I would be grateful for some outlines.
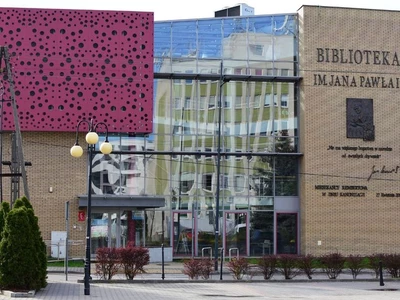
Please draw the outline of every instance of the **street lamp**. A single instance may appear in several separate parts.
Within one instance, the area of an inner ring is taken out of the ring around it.
[[[86,135],[86,141],[88,145],[88,183],[87,206],[87,222],[86,245],[86,251],[84,283],[84,295],[90,295],[90,268],[91,254],[90,250],[91,236],[91,198],[92,164],[93,153],[95,149],[95,146],[99,139],[98,135],[96,132],[98,125],[103,125],[106,130],[106,134],[105,141],[101,144],[100,149],[101,153],[106,154],[110,154],[112,151],[112,146],[108,140],[108,129],[106,124],[102,122],[98,122],[96,125],[91,118],[90,121],[84,120],[79,121],[77,125],[76,132],[76,138],[74,146],[71,148],[70,152],[72,156],[77,158],[81,157],[83,153],[83,149],[78,143],[79,127],[82,123],[86,123],[88,126],[88,132]]]

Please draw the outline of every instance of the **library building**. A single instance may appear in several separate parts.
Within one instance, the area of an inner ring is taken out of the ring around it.
[[[400,245],[400,142],[397,138],[396,108],[400,89],[400,11],[394,11],[305,5],[288,14],[256,15],[257,8],[241,4],[215,12],[214,18],[154,21],[154,12],[46,9],[28,8],[0,8],[0,97],[1,101],[0,138],[1,171],[0,200],[13,204],[18,197],[27,196],[33,205],[50,257],[84,257],[86,238],[90,239],[90,253],[95,258],[97,248],[105,247],[124,247],[129,244],[148,247],[152,261],[157,261],[159,248],[164,245],[167,259],[223,255],[258,257],[270,254],[326,254],[337,251],[344,255],[365,255],[397,252]],[[94,130],[100,139],[94,144],[86,144],[85,135]],[[77,144],[84,149],[81,158],[71,157],[70,148]],[[101,145],[105,141],[113,145],[111,154],[103,154]]]

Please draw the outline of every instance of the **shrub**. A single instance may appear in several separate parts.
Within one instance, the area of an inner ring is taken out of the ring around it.
[[[38,219],[35,215],[33,207],[27,197],[23,196],[15,202],[14,208],[25,207],[27,210],[32,238],[31,242],[33,243],[35,250],[35,266],[31,266],[35,273],[34,276],[37,281],[36,285],[37,289],[43,288],[47,286],[47,260],[46,245],[42,237],[38,223]]]
[[[291,279],[298,275],[299,271],[298,266],[298,257],[294,255],[286,254],[284,255],[280,255],[278,258],[278,266],[277,270],[283,275],[285,279]]]
[[[360,255],[350,255],[350,256],[346,258],[346,262],[347,268],[348,268],[352,271],[351,272],[354,280],[362,270],[364,268],[363,259]]]
[[[182,272],[190,278],[188,279],[199,279],[197,278],[201,277],[204,279],[208,279],[211,273],[213,264],[213,260],[211,260],[207,258],[200,259],[196,259],[192,258],[192,259],[184,261],[184,268]]]
[[[274,255],[266,255],[261,258],[257,261],[258,268],[261,272],[266,280],[271,279],[276,271],[277,261],[277,257]]]
[[[379,262],[382,261],[383,263],[384,254],[379,253],[375,253],[369,256],[368,257],[368,263],[367,267],[375,272],[376,278],[379,278],[379,267],[380,269]]]
[[[210,276],[212,272],[214,265],[214,260],[211,260],[207,258],[203,258],[205,259],[201,259],[201,269],[200,276],[204,279],[209,279]]]
[[[298,266],[299,270],[305,273],[308,278],[308,279],[312,279],[312,275],[315,273],[316,267],[316,259],[313,255],[309,254],[307,255],[298,257]]]
[[[126,278],[132,280],[136,275],[141,273],[145,273],[144,266],[149,264],[150,259],[149,252],[148,248],[132,246],[130,243],[126,248],[120,248],[119,251],[120,258],[120,262],[123,267]]]
[[[230,271],[232,272],[233,278],[238,280],[242,279],[244,275],[249,273],[249,264],[248,260],[242,257],[240,258],[234,258],[230,261],[229,261],[227,265]]]
[[[40,282],[36,277],[38,274],[35,268],[38,267],[36,251],[28,214],[26,207],[19,207],[11,210],[7,215],[5,225],[2,234],[3,237],[0,243],[0,285],[2,289],[19,290],[36,290],[40,289]]]
[[[105,247],[103,248],[98,248],[96,251],[96,261],[97,259],[96,268],[96,274],[102,279],[107,280],[111,280],[114,275],[118,272],[120,264],[119,263],[119,251],[115,248],[109,248]]]
[[[327,275],[329,279],[335,279],[341,274],[344,267],[345,259],[341,254],[336,252],[337,253],[331,253],[323,256],[322,255],[320,259],[324,271]]]
[[[399,278],[400,274],[400,254],[387,254],[383,256],[383,265],[384,267],[391,276],[393,278]]]

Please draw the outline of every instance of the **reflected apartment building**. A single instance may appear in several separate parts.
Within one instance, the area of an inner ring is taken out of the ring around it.
[[[248,256],[258,256],[269,253],[298,253],[298,221],[299,207],[297,177],[298,152],[297,87],[298,82],[296,54],[297,48],[296,34],[298,30],[296,15],[259,16],[176,21],[155,23],[155,72],[154,141],[158,150],[173,152],[172,156],[158,156],[154,162],[157,172],[156,180],[169,178],[157,185],[160,189],[157,193],[167,195],[169,211],[170,241],[175,256],[193,256],[209,255],[214,249],[216,229],[220,234],[219,246],[224,248],[227,255],[231,253]],[[217,201],[220,204],[218,225],[215,219]],[[218,179],[219,193],[219,201],[215,200]],[[219,133],[221,147],[218,155]]]

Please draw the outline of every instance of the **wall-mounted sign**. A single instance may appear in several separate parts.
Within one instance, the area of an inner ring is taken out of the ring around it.
[[[78,210],[78,221],[85,221],[86,217],[85,216],[85,211],[80,210],[79,212]]]

